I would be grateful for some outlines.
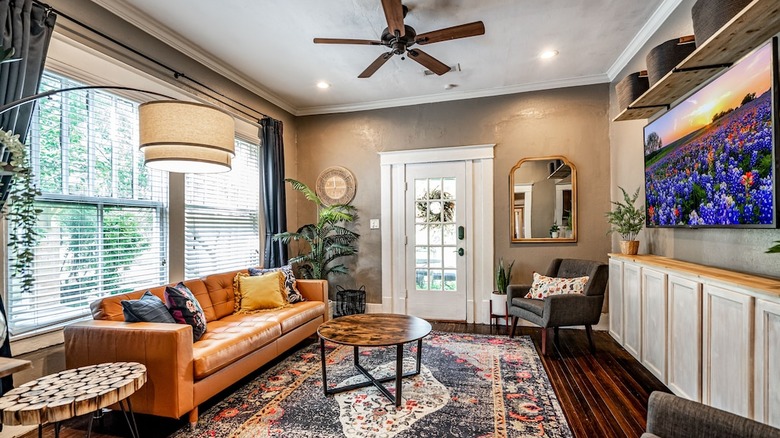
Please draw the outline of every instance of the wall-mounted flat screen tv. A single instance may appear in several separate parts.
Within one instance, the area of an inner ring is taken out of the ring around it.
[[[645,127],[644,138],[646,210],[648,227],[728,227],[769,228],[777,226],[776,198],[777,168],[775,159],[777,104],[777,43],[775,39],[744,58],[679,104]]]

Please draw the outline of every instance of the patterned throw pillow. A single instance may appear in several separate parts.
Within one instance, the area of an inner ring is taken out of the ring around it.
[[[182,324],[190,324],[193,328],[193,341],[198,341],[206,331],[207,327],[207,323],[205,315],[199,303],[193,294],[184,284],[180,282],[175,287],[167,286],[164,293],[165,304],[171,314],[177,323]]]
[[[534,272],[532,285],[529,291],[524,298],[543,299],[548,296],[552,295],[571,294],[580,294],[584,293],[584,288],[589,279],[588,276],[569,278],[564,278],[548,277]]]
[[[125,300],[121,301],[124,317],[126,322],[149,322],[172,323],[177,323],[174,319],[163,302],[156,296],[149,291],[146,291],[139,300]]]
[[[278,268],[259,269],[257,268],[249,268],[248,271],[251,276],[257,276],[272,272],[281,271],[285,278],[285,288],[287,292],[287,300],[290,304],[305,301],[305,299],[295,286],[295,277],[291,265],[286,265]]]

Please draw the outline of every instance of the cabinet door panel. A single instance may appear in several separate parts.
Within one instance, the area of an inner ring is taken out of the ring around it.
[[[641,272],[642,284],[642,335],[641,350],[642,364],[664,383],[666,383],[666,349],[667,345],[666,328],[667,288],[665,273],[643,267]]]
[[[668,336],[669,342],[667,380],[667,386],[678,396],[699,402],[701,401],[701,367],[702,347],[701,324],[702,319],[701,284],[695,281],[671,275],[668,278]]]
[[[705,284],[703,288],[704,305],[703,312],[704,317],[703,338],[703,403],[747,417],[752,417],[753,353],[753,297],[713,285]]]
[[[641,300],[641,270],[640,266],[630,263],[624,263],[623,272],[623,297],[624,305],[623,320],[624,334],[624,348],[638,360],[641,360],[641,333],[642,323]]]
[[[758,300],[756,304],[755,383],[755,419],[773,426],[780,428],[780,303]]]
[[[614,260],[609,260],[609,289],[608,293],[609,307],[609,333],[618,343],[623,344],[623,276],[623,262]]]

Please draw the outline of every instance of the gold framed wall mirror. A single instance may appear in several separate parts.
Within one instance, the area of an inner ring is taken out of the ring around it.
[[[577,211],[576,168],[565,156],[552,156],[523,158],[510,170],[510,238],[512,243],[554,243],[577,242]]]

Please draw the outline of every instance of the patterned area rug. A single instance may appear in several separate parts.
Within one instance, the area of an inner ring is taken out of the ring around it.
[[[373,386],[329,396],[323,396],[318,343],[297,351],[202,414],[196,430],[182,429],[173,437],[350,437],[572,437],[571,433],[540,360],[529,337],[514,338],[432,332],[424,341],[421,374],[403,380],[401,407],[397,408]],[[352,348],[327,344],[328,384],[340,386],[365,380],[352,365]],[[361,349],[360,363],[376,377],[395,375],[395,347]],[[406,344],[404,370],[414,370],[416,343]],[[394,392],[394,381],[385,385]]]

